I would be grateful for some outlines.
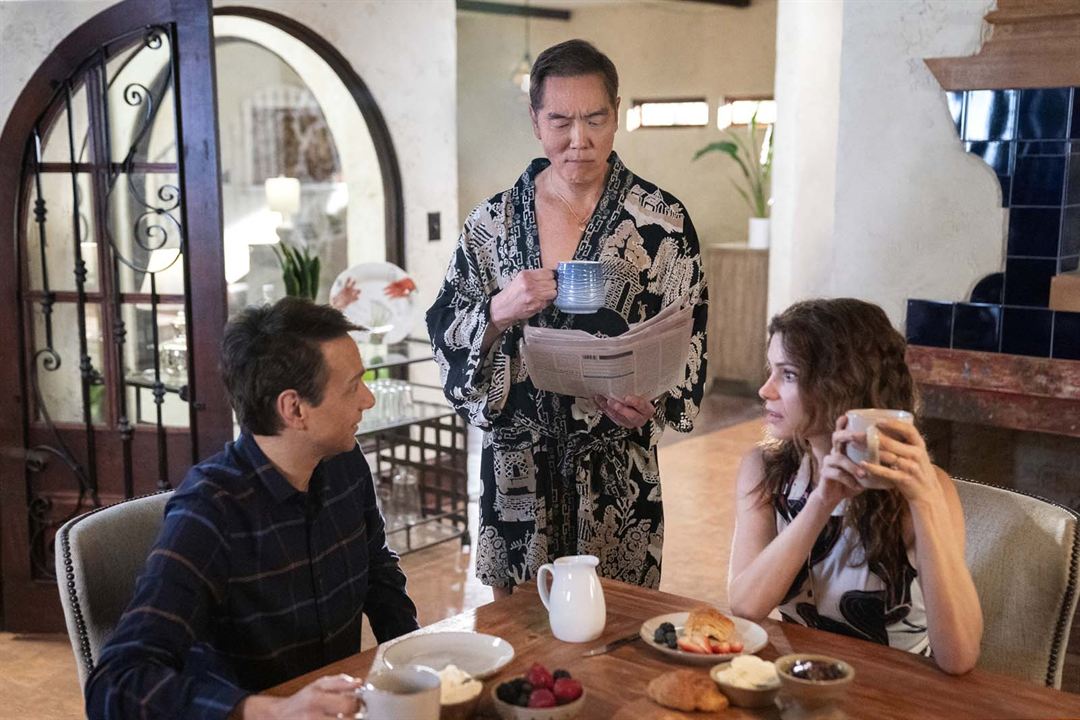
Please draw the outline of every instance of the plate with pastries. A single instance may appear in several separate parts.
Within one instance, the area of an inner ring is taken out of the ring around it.
[[[640,635],[647,645],[669,656],[690,664],[711,665],[728,660],[740,654],[754,654],[768,644],[768,634],[759,624],[737,617],[727,616],[711,606],[701,606],[688,612],[676,612],[659,615],[645,621],[641,626]]]

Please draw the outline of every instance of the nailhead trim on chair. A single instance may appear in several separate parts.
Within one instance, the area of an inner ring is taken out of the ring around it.
[[[75,585],[73,563],[68,535],[71,525],[66,525],[61,531],[58,538],[64,563],[67,590],[73,613],[81,651],[88,675],[95,667],[85,622],[82,613]],[[126,499],[120,503],[100,507],[78,516],[75,520],[80,521],[96,513],[123,503],[174,491],[171,488]]]
[[[1050,499],[1018,489],[966,478],[957,478],[967,482],[1009,491],[1039,500],[1064,510],[1073,515],[1077,521],[1074,526],[1073,541],[1067,584],[1062,608],[1070,606],[1078,588],[1078,575],[1080,575],[1080,513],[1071,508]],[[1066,646],[1065,628],[1070,619],[1060,612],[1054,633],[1045,683],[1047,687],[1054,687],[1054,680],[1059,662],[1059,655]]]

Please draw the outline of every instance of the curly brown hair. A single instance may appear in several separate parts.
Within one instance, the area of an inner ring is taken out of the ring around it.
[[[852,298],[810,300],[799,302],[772,318],[768,327],[769,339],[779,334],[787,361],[797,368],[798,388],[807,419],[794,440],[770,440],[763,442],[764,477],[758,488],[764,502],[770,502],[797,471],[809,447],[808,437],[832,432],[837,418],[854,408],[888,408],[917,412],[917,388],[905,360],[906,342],[879,306]],[[849,501],[843,523],[856,531],[861,539],[870,568],[881,575],[891,587],[904,570],[905,554],[901,523],[905,506],[898,490],[864,492]]]

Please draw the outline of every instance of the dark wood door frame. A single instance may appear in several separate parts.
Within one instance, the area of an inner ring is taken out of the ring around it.
[[[88,20],[60,42],[33,74],[15,102],[0,137],[0,189],[0,323],[0,446],[0,628],[28,632],[59,629],[63,624],[56,584],[32,579],[25,512],[28,505],[27,442],[30,423],[26,356],[20,340],[26,338],[19,281],[23,266],[20,236],[25,217],[24,169],[29,161],[27,149],[35,127],[56,99],[57,88],[107,41],[139,28],[169,24],[174,29],[178,105],[195,110],[186,126],[177,128],[177,137],[186,139],[180,148],[180,189],[191,212],[182,215],[186,236],[195,240],[187,262],[189,343],[192,461],[218,450],[232,437],[231,415],[217,365],[219,339],[227,317],[221,241],[222,224],[220,187],[215,180],[219,175],[214,58],[210,0],[124,0]]]
[[[373,95],[360,76],[341,52],[315,31],[287,16],[259,8],[240,6],[225,6],[214,9],[215,15],[229,15],[249,18],[267,23],[293,36],[316,52],[334,71],[342,81],[358,106],[369,130],[379,163],[383,186],[386,241],[385,257],[387,261],[406,269],[404,234],[404,206],[401,173],[389,128]]]

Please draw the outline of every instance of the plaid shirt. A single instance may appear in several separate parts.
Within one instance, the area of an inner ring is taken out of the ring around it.
[[[416,608],[405,592],[405,580],[396,555],[385,545],[384,522],[379,511],[369,468],[360,448],[323,460],[314,472],[307,494],[297,491],[274,468],[250,435],[245,433],[221,453],[193,467],[166,507],[164,524],[133,597],[85,686],[88,715],[92,718],[224,718],[246,696],[360,651],[362,613],[366,613],[380,643],[417,628]]]

